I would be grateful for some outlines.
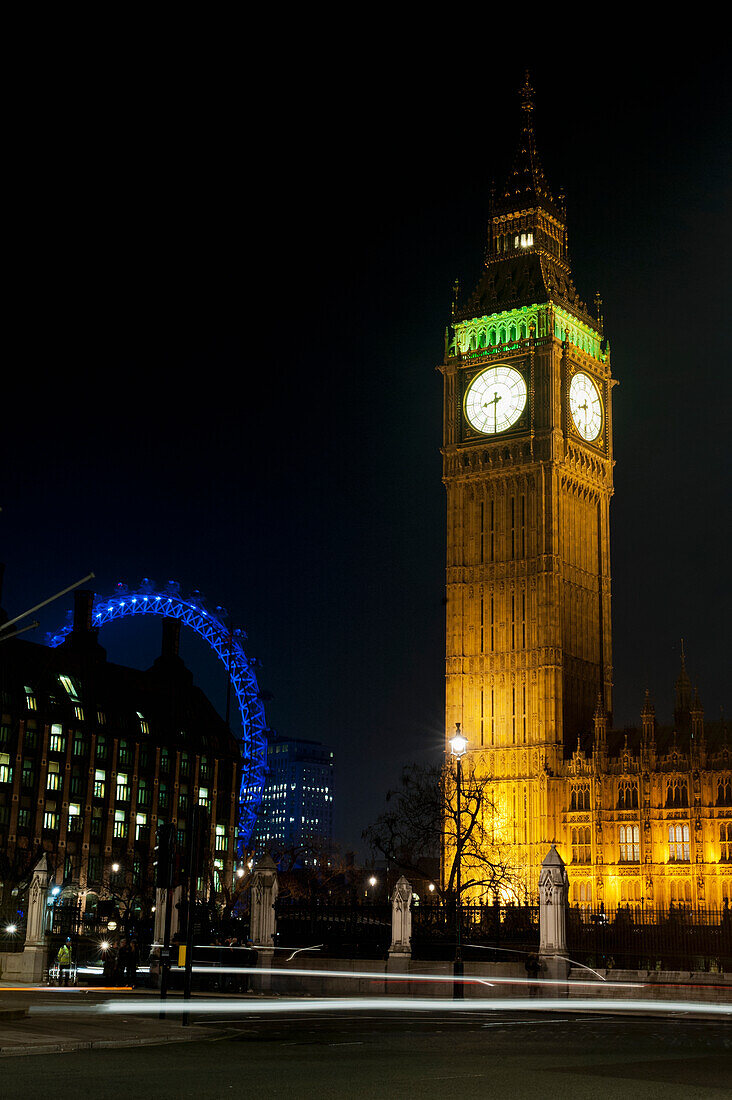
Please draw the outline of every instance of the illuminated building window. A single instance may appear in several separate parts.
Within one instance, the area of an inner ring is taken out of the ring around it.
[[[43,825],[44,829],[55,830],[58,828],[58,813],[53,809],[46,809],[44,812],[44,820]]]
[[[65,690],[69,698],[73,703],[77,704],[81,702],[76,685],[72,678],[65,675],[61,675],[57,678]]]
[[[119,772],[116,778],[116,799],[119,801],[126,801],[129,799],[130,791],[127,774]]]
[[[228,842],[226,834],[226,826],[222,825],[216,825],[215,832],[215,847],[217,852],[227,852]]]
[[[94,790],[94,797],[103,798],[105,794],[105,786],[106,774],[103,769],[95,769]]]
[[[142,713],[138,711],[137,714],[140,724],[141,733],[144,735],[149,735],[150,731],[149,725]]]
[[[84,748],[85,750],[83,735],[79,732],[74,733],[73,746],[73,756],[84,756]]]
[[[149,804],[149,792],[146,778],[143,777],[139,779],[138,786],[137,799],[138,805],[145,806]]]
[[[624,825],[619,828],[620,850],[620,862],[639,862],[640,856],[639,833],[639,825]]]
[[[728,862],[732,861],[732,822],[722,822],[720,825],[720,861],[724,862]]]
[[[589,826],[572,828],[572,862],[582,864],[591,862],[591,830]]]
[[[624,781],[619,784],[618,801],[618,809],[629,809],[638,808],[638,788],[637,784],[629,781]]]
[[[27,709],[33,711],[37,710],[37,702],[33,688],[26,685],[24,688],[26,696],[26,703]]]
[[[58,790],[60,786],[60,765],[56,762],[52,761],[48,763],[47,785],[46,783],[47,790]]]
[[[82,827],[81,808],[79,803],[70,803],[68,811],[68,828],[70,832],[80,832]]]
[[[675,778],[667,781],[666,788],[666,796],[665,807],[688,807],[688,786],[686,780]]]
[[[200,787],[198,794],[198,804],[208,809],[210,805],[209,793],[208,788]]]
[[[147,838],[147,814],[138,812],[136,815],[136,820],[135,839],[139,841],[139,840]]]
[[[63,728],[61,724],[53,724],[51,727],[51,731],[49,739],[49,750],[53,752],[65,752],[65,738],[63,734]]]
[[[689,825],[668,825],[669,851],[669,862],[688,862],[690,859],[690,835]]]
[[[10,783],[12,776],[12,770],[10,766],[10,755],[5,753],[0,753],[0,783]]]
[[[123,810],[115,810],[113,834],[115,838],[126,838],[127,834],[127,825],[125,811]]]

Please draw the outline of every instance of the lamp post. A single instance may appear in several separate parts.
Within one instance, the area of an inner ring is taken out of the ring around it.
[[[454,964],[454,977],[462,979],[463,973],[462,947],[461,936],[461,918],[462,914],[461,897],[462,884],[461,873],[462,847],[461,815],[462,775],[462,757],[467,750],[467,739],[461,734],[460,723],[456,723],[456,733],[449,742],[451,754],[456,758],[456,891],[456,944]],[[464,994],[463,981],[454,982],[453,999],[462,999]]]

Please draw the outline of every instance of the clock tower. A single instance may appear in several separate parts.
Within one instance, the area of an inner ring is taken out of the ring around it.
[[[597,718],[606,724],[611,708],[611,656],[609,506],[612,493],[612,380],[598,297],[592,310],[579,298],[570,269],[564,196],[551,193],[537,154],[533,123],[533,93],[527,77],[521,92],[522,130],[513,168],[504,189],[491,195],[485,265],[476,289],[465,299],[456,293],[441,371],[444,377],[443,477],[447,493],[446,735],[450,738],[458,721],[469,742],[469,765],[494,783],[493,801],[519,876],[530,893],[549,843],[560,836],[559,797],[552,796],[567,759]]]

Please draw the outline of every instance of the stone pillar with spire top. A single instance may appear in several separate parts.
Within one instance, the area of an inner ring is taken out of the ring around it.
[[[598,693],[597,701],[593,720],[594,728],[594,753],[599,763],[603,763],[606,759],[607,755],[607,712],[604,705],[601,693]]]
[[[655,709],[652,702],[649,689],[646,689],[644,701],[641,713],[641,759],[645,768],[651,768],[655,766],[656,743],[655,730]]]
[[[276,932],[275,905],[278,893],[278,882],[277,867],[268,852],[255,865],[252,875],[250,910],[250,938],[257,951],[258,959],[257,964],[262,972],[255,984],[255,988],[261,992],[268,991],[271,986],[271,968],[274,951],[274,939]]]
[[[550,977],[566,977],[569,971],[569,965],[566,958],[567,949],[566,938],[566,912],[568,904],[569,880],[564,862],[552,842],[551,848],[542,864],[539,881],[540,955]]]
[[[22,953],[10,953],[0,956],[0,972],[3,979],[34,983],[39,983],[43,980],[47,965],[48,945],[45,926],[49,872],[47,855],[44,851],[34,868],[28,895],[25,945]]]

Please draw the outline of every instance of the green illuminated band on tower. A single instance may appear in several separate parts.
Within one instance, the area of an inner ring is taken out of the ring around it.
[[[599,333],[561,307],[548,303],[541,305],[536,304],[460,322],[454,325],[454,335],[449,345],[448,354],[451,358],[457,355],[485,354],[492,349],[506,351],[505,346],[530,337],[533,324],[536,339],[552,335],[564,341],[566,329],[570,343],[596,359],[604,361],[605,357],[601,350],[601,337]],[[553,319],[553,332],[548,331],[551,325],[550,312]]]

